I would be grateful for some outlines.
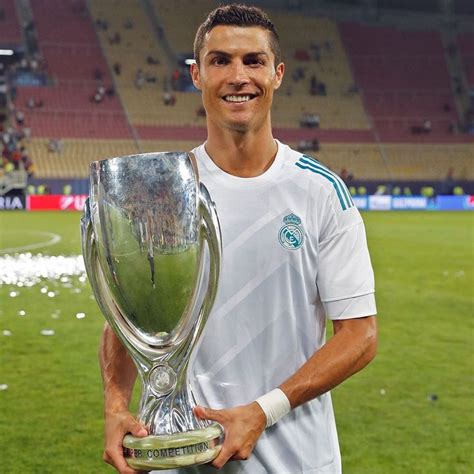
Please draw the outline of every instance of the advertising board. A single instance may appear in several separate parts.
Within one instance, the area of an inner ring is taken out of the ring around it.
[[[353,201],[359,210],[383,211],[400,210],[406,211],[415,210],[444,211],[451,211],[474,210],[474,196],[470,195],[456,196],[438,196],[434,198],[428,198],[421,196],[401,196],[379,195],[373,195],[369,196],[354,196]],[[66,195],[54,194],[52,195],[31,195],[27,196],[19,195],[10,195],[0,196],[0,210],[15,210],[46,211],[50,210],[65,211],[82,211],[87,197],[87,194]]]
[[[26,206],[26,201],[24,195],[6,195],[4,196],[0,196],[0,210],[24,210]]]
[[[87,195],[32,195],[27,197],[27,209],[33,211],[41,210],[82,211],[84,206]]]

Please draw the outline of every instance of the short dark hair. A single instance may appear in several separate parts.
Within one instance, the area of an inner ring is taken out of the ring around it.
[[[281,62],[281,53],[279,36],[274,25],[268,17],[266,13],[258,7],[241,4],[231,4],[224,6],[220,6],[209,13],[205,21],[199,27],[197,31],[194,43],[194,58],[199,66],[199,55],[202,49],[205,37],[213,28],[219,25],[226,25],[246,27],[260,27],[270,32],[270,47],[275,58],[275,66]]]

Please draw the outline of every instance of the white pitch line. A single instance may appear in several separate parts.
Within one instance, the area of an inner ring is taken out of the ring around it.
[[[47,247],[54,245],[61,241],[62,239],[60,235],[54,233],[39,231],[31,231],[30,234],[50,237],[50,239],[44,242],[41,242],[24,246],[13,247],[5,249],[0,249],[0,254],[4,254],[8,253],[19,252],[28,250],[32,250],[40,248]]]

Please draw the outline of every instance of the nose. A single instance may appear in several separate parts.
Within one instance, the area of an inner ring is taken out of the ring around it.
[[[240,61],[235,61],[231,64],[230,73],[228,79],[228,83],[233,86],[238,87],[245,85],[249,83],[249,78],[246,69],[245,65]]]

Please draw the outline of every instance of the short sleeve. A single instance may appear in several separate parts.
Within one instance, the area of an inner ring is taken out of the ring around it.
[[[328,319],[345,319],[372,315],[376,312],[374,292],[374,276],[367,245],[364,225],[362,219],[355,219],[355,223],[337,232],[319,244],[319,256],[318,260],[317,285],[320,297],[325,309]]]

